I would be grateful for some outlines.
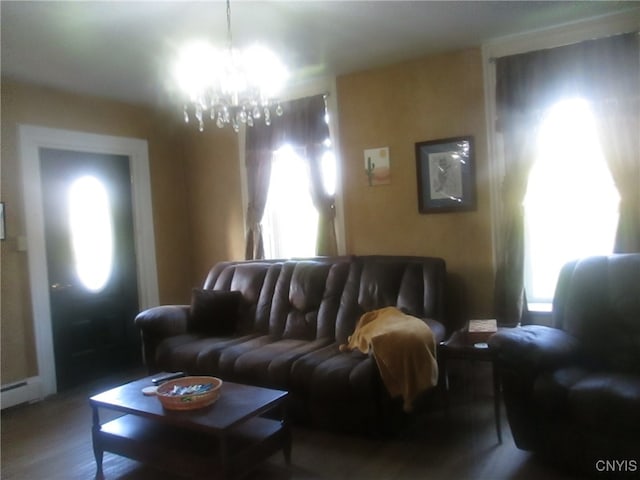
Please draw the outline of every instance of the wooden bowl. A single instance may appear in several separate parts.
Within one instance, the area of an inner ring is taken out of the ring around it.
[[[172,410],[189,410],[201,408],[211,405],[217,400],[220,394],[220,389],[222,385],[222,380],[216,377],[206,376],[189,376],[172,380],[165,383],[158,387],[157,392],[157,397],[165,409]],[[208,385],[212,384],[211,388],[202,393],[189,393],[179,394],[171,393],[175,387],[186,387],[198,385]]]

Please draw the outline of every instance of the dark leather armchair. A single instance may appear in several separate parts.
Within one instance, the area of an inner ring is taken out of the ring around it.
[[[516,445],[522,449],[539,452],[585,473],[597,475],[616,473],[636,475],[640,473],[640,253],[587,258],[567,264],[561,271],[554,298],[552,327],[533,325],[499,331],[489,342],[494,352],[501,379],[507,415]]]

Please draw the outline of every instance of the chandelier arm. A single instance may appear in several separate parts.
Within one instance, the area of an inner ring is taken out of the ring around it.
[[[232,50],[232,40],[231,19],[231,13],[230,0],[226,0],[226,6],[227,28],[227,39],[229,52],[233,51]]]

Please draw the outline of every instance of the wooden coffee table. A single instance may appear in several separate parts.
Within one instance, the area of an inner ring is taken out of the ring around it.
[[[286,463],[291,464],[291,434],[284,410],[288,392],[226,382],[222,385],[220,397],[213,405],[201,409],[184,411],[165,410],[156,396],[144,396],[141,390],[152,384],[150,376],[101,393],[90,398],[93,418],[92,437],[97,469],[96,478],[103,478],[102,460],[105,451],[117,454],[186,476],[225,478],[240,476],[279,450],[283,451]],[[120,418],[100,424],[99,412],[101,408],[125,413]],[[268,413],[270,418],[263,417]]]

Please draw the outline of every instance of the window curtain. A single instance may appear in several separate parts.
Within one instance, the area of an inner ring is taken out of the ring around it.
[[[313,202],[319,213],[318,237],[315,250],[318,255],[337,255],[337,245],[335,231],[335,197],[327,194],[323,185],[321,167],[322,156],[326,150],[325,142],[329,137],[329,130],[325,119],[326,109],[324,95],[320,95],[291,101],[283,104],[284,116],[272,118],[272,124],[267,126],[260,122],[247,130],[246,154],[249,201],[247,215],[246,259],[264,259],[264,252],[260,222],[264,213],[270,176],[272,153],[285,144],[303,150],[308,161],[312,187],[311,192]]]
[[[601,107],[601,112],[598,116],[598,124],[600,139],[609,168],[620,196],[619,213],[619,221],[616,236],[614,252],[619,253],[640,253],[640,103],[637,98],[627,104],[621,104],[617,102],[611,105]],[[637,91],[640,92],[640,84]]]
[[[271,132],[266,128],[256,125],[247,129],[245,160],[246,164],[247,186],[248,203],[246,217],[247,229],[245,259],[264,259],[264,247],[261,226],[261,222],[266,204],[270,179],[273,150],[271,146]]]
[[[510,152],[506,159],[508,164],[502,186],[501,195],[503,206],[502,224],[500,228],[502,247],[498,255],[495,285],[495,315],[500,326],[517,325],[522,319],[527,307],[524,286],[525,225],[523,200],[526,194],[529,173],[534,162],[536,132],[538,127],[538,118],[534,115],[529,118],[511,119],[503,132],[505,152]]]
[[[500,58],[496,60],[496,94],[497,130],[503,134],[505,166],[501,190],[503,213],[498,233],[500,238],[495,285],[495,313],[500,325],[514,325],[520,322],[526,309],[524,286],[524,226],[523,203],[529,174],[534,158],[536,132],[544,111],[560,100],[579,96],[587,99],[596,108],[611,103],[625,105],[629,100],[638,96],[638,35],[634,33],[583,42],[578,44]],[[630,122],[623,126],[625,116],[611,114],[606,122],[602,120],[600,130],[606,155],[620,193],[623,198],[618,242],[626,248],[635,241],[627,239],[638,232],[637,176],[627,184],[627,173],[638,169],[638,148],[633,147],[638,137],[637,123]]]
[[[611,39],[612,48],[608,48],[601,54],[607,56],[618,70],[617,80],[620,84],[609,96],[595,105],[600,142],[611,173],[620,196],[619,219],[614,249],[615,253],[640,253],[640,46],[640,34],[631,34]]]
[[[328,194],[324,186],[321,164],[322,156],[326,151],[326,147],[315,145],[307,153],[309,162],[311,182],[311,195],[313,203],[319,213],[316,246],[316,255],[321,256],[333,256],[337,255],[337,242],[335,230],[335,195]]]

